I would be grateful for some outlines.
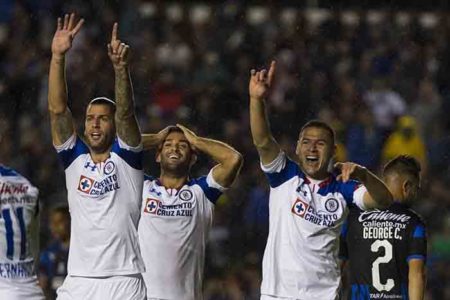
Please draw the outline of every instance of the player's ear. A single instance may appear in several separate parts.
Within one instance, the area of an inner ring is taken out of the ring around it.
[[[191,155],[191,159],[190,162],[189,167],[191,167],[196,163],[197,159],[197,155],[198,154],[194,153]]]
[[[161,151],[159,150],[158,149],[156,153],[155,157],[156,155],[155,159],[157,163],[160,163],[161,161]]]
[[[404,199],[408,199],[408,198],[411,193],[413,186],[412,187],[412,182],[409,180],[407,179],[403,181],[402,188],[402,194]]]

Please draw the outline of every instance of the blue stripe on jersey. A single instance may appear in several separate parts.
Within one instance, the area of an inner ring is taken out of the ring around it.
[[[3,166],[0,165],[0,175],[3,176],[19,176],[19,174],[14,170],[10,168]]]
[[[418,259],[425,260],[425,256],[420,254],[416,254],[408,256],[406,260],[407,260],[408,263],[411,259]]]
[[[413,238],[424,238],[425,236],[425,227],[422,225],[417,225],[415,228],[413,235]]]
[[[76,139],[75,145],[73,148],[65,150],[58,152],[58,155],[63,164],[64,168],[67,169],[77,157],[83,154],[89,153],[89,149],[83,141],[77,136]]]
[[[304,176],[299,167],[295,162],[286,157],[286,164],[284,168],[279,172],[269,173],[265,173],[268,179],[269,183],[269,185],[273,188],[275,188],[279,186],[290,179],[296,176],[299,176],[304,177]]]
[[[346,183],[336,180],[336,176],[332,175],[333,176],[329,183],[323,186],[318,190],[318,194],[325,196],[329,194],[329,193],[333,193],[338,192],[342,194],[348,205],[349,205],[354,202],[353,194],[354,196],[354,192],[360,185],[359,181],[352,180],[346,182]]]
[[[119,143],[117,138],[116,138],[113,144],[112,149],[111,151],[115,153],[121,157],[125,162],[133,168],[138,170],[142,170],[143,169],[142,162],[143,153],[142,151],[136,152],[131,151],[120,147]]]
[[[406,284],[402,283],[401,286],[402,299],[404,300],[408,300],[409,299],[408,286]]]
[[[20,230],[21,241],[20,244],[20,260],[24,260],[26,255],[26,231],[23,212],[23,207],[19,207],[18,209],[17,207],[17,214]]]
[[[144,174],[144,181],[148,181],[147,180],[151,181],[155,180],[155,177],[154,177],[150,175]]]
[[[211,202],[215,204],[220,196],[223,195],[221,191],[215,188],[211,187],[207,184],[206,176],[202,176],[202,177],[195,179],[194,179],[187,183],[189,184],[187,185],[191,186],[195,184],[199,185],[206,196]]]
[[[7,257],[11,260],[13,259],[14,249],[14,240],[13,242],[14,235],[12,226],[12,222],[11,218],[10,211],[9,209],[4,209],[2,212],[3,217],[5,225],[6,234],[7,250]]]
[[[348,230],[348,220],[346,220],[343,224],[342,226],[341,233],[342,238],[345,238],[347,236]]]
[[[354,284],[350,287],[352,288],[351,295],[351,300],[369,300],[370,298],[369,288],[368,285],[360,284]]]

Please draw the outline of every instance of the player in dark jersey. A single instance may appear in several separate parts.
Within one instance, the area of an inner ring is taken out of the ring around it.
[[[340,257],[345,260],[344,266],[349,268],[349,276],[348,280],[349,288],[348,299],[356,300],[369,299],[423,299],[425,287],[425,264],[427,243],[425,226],[421,218],[408,207],[417,197],[420,186],[420,166],[416,159],[402,154],[386,164],[383,171],[384,181],[396,200],[388,209],[382,210],[362,211],[356,207],[352,207],[342,231],[340,247]]]

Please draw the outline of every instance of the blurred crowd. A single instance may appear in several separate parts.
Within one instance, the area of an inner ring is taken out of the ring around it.
[[[106,47],[114,20],[119,22],[120,37],[131,45],[133,59],[131,71],[138,119],[143,132],[157,132],[168,124],[183,123],[200,135],[223,140],[244,154],[245,163],[241,175],[233,187],[218,202],[208,248],[204,286],[206,300],[259,299],[261,261],[268,229],[268,184],[259,168],[259,161],[250,136],[248,117],[248,82],[250,69],[266,67],[273,58],[277,61],[276,79],[268,104],[273,134],[286,152],[293,153],[300,128],[308,119],[317,118],[329,122],[337,132],[338,144],[336,160],[357,162],[377,172],[385,162],[399,154],[410,154],[419,159],[423,167],[422,198],[414,207],[427,222],[429,247],[427,299],[450,299],[450,181],[450,77],[450,18],[448,12],[412,12],[392,11],[303,9],[282,5],[248,6],[236,0],[210,4],[138,1],[112,1],[2,0],[0,7],[0,162],[17,169],[39,187],[42,207],[41,238],[41,279],[50,300],[64,277],[68,243],[69,216],[65,207],[66,195],[63,170],[52,147],[47,110],[47,79],[51,42],[58,16],[73,11],[87,20],[67,58],[67,76],[71,109],[82,133],[85,105],[95,96],[114,97],[114,78]],[[193,170],[193,176],[206,174],[213,163],[202,156]],[[146,173],[159,175],[153,152],[146,155]]]

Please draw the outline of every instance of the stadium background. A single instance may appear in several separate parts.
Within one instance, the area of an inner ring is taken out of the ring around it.
[[[188,125],[199,134],[226,141],[244,154],[245,162],[240,178],[218,204],[208,250],[204,285],[206,299],[259,299],[260,263],[267,233],[267,213],[268,185],[263,177],[250,135],[248,120],[248,78],[251,67],[262,67],[274,58],[278,61],[277,79],[269,100],[271,122],[274,135],[287,152],[292,153],[300,126],[309,118],[319,118],[331,123],[336,130],[339,142],[337,159],[359,162],[377,172],[386,160],[397,154],[413,154],[425,165],[422,196],[414,208],[424,217],[429,229],[429,247],[427,299],[450,299],[450,168],[450,119],[448,113],[450,106],[450,20],[447,1],[415,1],[405,2],[377,1],[376,5],[361,5],[359,1],[307,1],[300,6],[296,1],[282,1],[276,4],[243,4],[238,1],[204,3],[192,2],[106,1],[0,0],[0,161],[18,170],[39,187],[42,205],[41,249],[46,249],[53,241],[48,224],[48,212],[52,206],[66,201],[63,170],[52,147],[47,110],[47,77],[51,43],[57,16],[73,11],[84,17],[86,21],[67,59],[70,105],[78,124],[82,125],[85,105],[94,96],[114,96],[113,70],[107,57],[106,48],[113,22],[119,20],[121,37],[131,45],[133,58],[131,70],[138,118],[143,132],[155,132],[167,125],[178,122]],[[203,157],[193,170],[193,175],[205,174],[212,164]],[[153,161],[154,153],[147,153],[146,172],[157,175],[159,170]]]

